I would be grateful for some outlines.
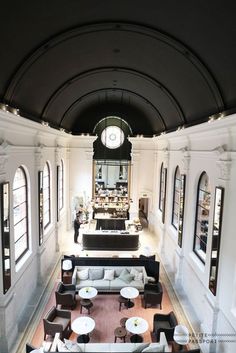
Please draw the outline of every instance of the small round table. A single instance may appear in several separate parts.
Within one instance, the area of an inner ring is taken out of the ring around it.
[[[133,299],[137,297],[138,297],[139,293],[138,289],[137,289],[134,287],[123,287],[120,291],[121,296],[128,299],[127,306],[127,308],[130,308],[134,306],[134,302],[131,301],[131,299]]]
[[[73,331],[74,332],[79,335],[82,335],[83,337],[83,342],[88,341],[85,343],[89,342],[89,338],[88,334],[94,330],[95,326],[95,322],[92,318],[85,316],[81,316],[83,317],[79,317],[72,322],[71,327]],[[81,339],[80,336],[78,336],[77,340],[80,344]],[[86,340],[85,337],[85,336],[87,336]]]
[[[84,287],[79,290],[79,296],[84,299],[91,299],[95,297],[96,297],[96,296],[98,292],[96,288],[92,287]]]
[[[82,299],[80,303],[81,307],[80,308],[80,313],[82,313],[82,309],[83,307],[87,309],[88,310],[88,314],[90,314],[90,309],[93,305],[92,301],[90,300],[93,298],[97,295],[98,292],[96,288],[92,287],[84,287],[79,290],[79,295]]]
[[[143,340],[142,336],[139,335],[142,334],[148,330],[148,322],[142,318],[140,317],[131,317],[126,321],[125,326],[128,331],[134,334],[135,335],[131,336],[131,342],[136,343],[142,342]]]

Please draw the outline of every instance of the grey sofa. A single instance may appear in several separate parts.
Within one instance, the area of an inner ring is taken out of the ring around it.
[[[92,267],[84,266],[75,266],[72,278],[72,282],[76,287],[77,291],[78,290],[83,287],[87,287],[91,286],[96,288],[98,291],[105,292],[119,292],[121,288],[128,286],[137,288],[140,292],[144,292],[144,286],[148,281],[148,277],[144,266],[113,266],[115,267],[109,266],[90,266]],[[126,269],[128,273],[132,273],[131,270],[133,271],[134,269],[140,273],[142,273],[141,279],[137,279],[136,277],[129,281],[125,281],[119,277],[124,269]],[[104,278],[105,270],[114,270],[114,279],[110,280]],[[83,279],[79,278],[81,273],[83,272],[79,272],[86,269],[88,270],[88,279]],[[97,270],[101,270],[100,276],[94,275]]]

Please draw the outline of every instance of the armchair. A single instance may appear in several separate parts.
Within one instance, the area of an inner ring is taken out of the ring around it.
[[[50,335],[54,337],[57,332],[61,333],[60,334],[60,339],[68,338],[71,332],[71,312],[68,310],[60,310],[53,306],[45,316],[43,320],[44,328],[44,340],[46,339],[46,335]]]
[[[162,286],[160,282],[159,282],[151,284],[149,283],[148,283],[144,285],[144,298],[145,308],[147,308],[147,305],[150,304],[151,306],[159,304],[160,305],[160,309],[162,309],[161,302],[162,304],[163,290]]]
[[[63,306],[64,307],[68,307],[72,309],[73,310],[76,306],[76,290],[75,285],[67,285],[60,282],[55,292],[56,302],[56,306],[59,305]]]
[[[160,332],[164,332],[166,336],[167,341],[173,341],[174,329],[175,327],[178,323],[175,315],[173,311],[169,312],[171,313],[165,314],[154,314],[153,329],[153,331],[155,334],[158,342],[160,339]]]

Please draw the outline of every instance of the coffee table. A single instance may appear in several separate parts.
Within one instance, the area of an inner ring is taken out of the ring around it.
[[[96,297],[96,296],[98,292],[96,288],[92,287],[84,287],[79,290],[79,296],[84,299],[91,299],[95,297]]]
[[[94,330],[95,326],[95,321],[91,318],[86,316],[82,316],[80,317],[79,317],[72,322],[71,327],[73,331],[74,332],[79,335],[83,335],[88,338],[87,339],[83,338],[84,344],[86,340],[86,343],[89,342],[89,336],[88,334]],[[77,341],[80,342],[80,336],[78,336]]]
[[[133,299],[137,297],[138,297],[139,293],[138,289],[137,289],[134,287],[123,287],[120,291],[121,296],[122,296],[127,299],[128,299],[127,308],[130,308],[134,306],[134,302],[131,301],[131,299]]]
[[[142,336],[139,335],[142,334],[148,330],[148,322],[144,319],[140,317],[131,317],[126,321],[125,326],[128,331],[134,334],[135,335],[131,336],[131,341],[134,343],[142,342],[143,340]]]

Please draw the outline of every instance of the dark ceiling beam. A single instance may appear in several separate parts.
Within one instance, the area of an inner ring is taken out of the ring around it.
[[[46,53],[53,47],[73,37],[78,37],[90,33],[102,31],[121,31],[138,33],[143,36],[148,36],[153,38],[158,41],[162,41],[180,53],[196,68],[208,87],[219,110],[224,110],[224,106],[223,99],[221,95],[219,87],[217,85],[217,80],[212,75],[200,59],[185,45],[175,39],[152,28],[130,23],[96,23],[94,24],[84,25],[78,28],[73,29],[57,35],[39,47],[33,54],[26,58],[24,62],[10,80],[10,83],[5,94],[4,100],[10,103],[14,98],[14,94],[17,88],[24,76],[24,74],[40,57]]]
[[[174,95],[161,83],[152,77],[136,70],[128,68],[113,67],[111,68],[100,68],[102,69],[97,68],[81,73],[65,82],[57,89],[52,93],[45,105],[42,112],[41,116],[42,120],[47,119],[47,115],[50,110],[50,107],[59,96],[70,86],[74,83],[82,79],[92,75],[96,76],[97,73],[99,74],[105,72],[117,72],[128,73],[133,76],[141,78],[143,80],[150,82],[156,89],[160,89],[174,107],[177,113],[179,118],[182,122],[182,124],[186,124],[186,119],[184,115],[183,111]],[[156,106],[153,101],[152,104]],[[94,78],[96,81],[96,77]],[[124,91],[126,90],[124,87]]]
[[[70,111],[74,110],[76,106],[80,104],[80,102],[91,97],[91,96],[100,94],[98,93],[100,92],[110,92],[114,91],[119,92],[126,92],[136,97],[144,103],[150,105],[159,120],[160,120],[163,127],[163,130],[166,130],[166,125],[164,120],[161,114],[157,108],[148,100],[144,97],[137,93],[129,90],[119,88],[109,87],[107,88],[100,89],[93,91],[89,92],[86,94],[80,97],[69,106],[63,115],[61,120],[59,124],[62,127],[63,122],[67,117],[69,115]]]

